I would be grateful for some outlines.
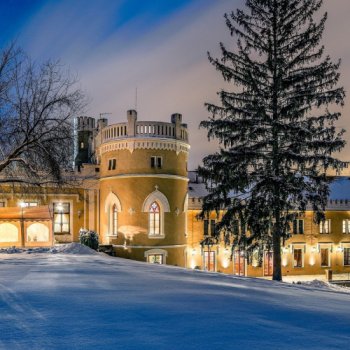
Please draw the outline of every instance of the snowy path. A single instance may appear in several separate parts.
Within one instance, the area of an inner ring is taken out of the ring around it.
[[[0,349],[179,349],[183,350],[192,349],[350,349],[350,294],[287,284],[280,284],[262,280],[241,278],[143,263],[97,255],[33,254],[18,254],[14,255],[0,254]]]

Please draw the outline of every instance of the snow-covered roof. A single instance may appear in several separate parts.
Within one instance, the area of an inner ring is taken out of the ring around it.
[[[336,200],[350,200],[350,177],[346,176],[340,176],[334,178],[330,185],[330,193],[329,200],[333,201]],[[195,171],[190,171],[188,174],[189,179],[188,188],[189,198],[201,198],[205,197],[208,193],[205,185],[202,180]]]

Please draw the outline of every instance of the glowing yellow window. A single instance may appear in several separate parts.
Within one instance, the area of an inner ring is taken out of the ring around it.
[[[160,235],[160,224],[161,226],[160,217],[160,208],[157,202],[153,202],[150,206],[149,213],[149,234],[152,235]]]

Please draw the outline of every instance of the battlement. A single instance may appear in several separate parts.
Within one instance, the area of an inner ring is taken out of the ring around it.
[[[102,144],[110,141],[128,138],[159,138],[179,140],[188,143],[188,135],[187,124],[182,124],[182,114],[173,114],[171,117],[171,123],[152,121],[137,121],[137,112],[131,109],[127,114],[128,121],[123,123],[119,123],[107,126],[102,129]]]
[[[95,118],[91,117],[83,116],[79,116],[81,117],[77,117],[75,121],[76,121],[76,125],[75,127],[76,131],[93,131],[95,128]]]

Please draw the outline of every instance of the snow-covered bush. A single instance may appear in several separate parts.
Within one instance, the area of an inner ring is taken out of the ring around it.
[[[99,245],[99,238],[97,233],[96,232],[84,229],[80,229],[79,234],[80,243],[91,248],[95,250],[97,250]]]

